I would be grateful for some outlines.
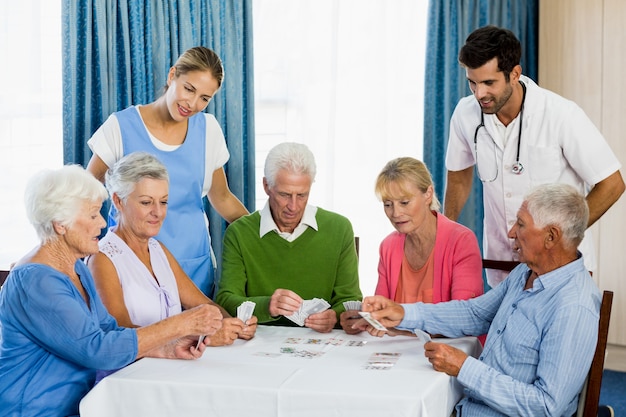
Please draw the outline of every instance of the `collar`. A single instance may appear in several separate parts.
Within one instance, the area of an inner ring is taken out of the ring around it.
[[[587,272],[587,269],[584,264],[584,260],[582,255],[579,251],[577,252],[578,258],[571,262],[545,274],[539,276],[534,280],[532,290],[533,291],[555,287],[560,287],[570,280],[571,276],[580,272]],[[528,277],[525,273],[524,277]]]
[[[269,202],[268,201],[260,212],[260,237],[262,237],[269,232],[274,231],[279,234],[284,234],[279,229],[272,217]],[[299,228],[310,227],[317,231],[318,229],[316,218],[317,207],[307,204],[304,211],[301,221],[294,231]]]

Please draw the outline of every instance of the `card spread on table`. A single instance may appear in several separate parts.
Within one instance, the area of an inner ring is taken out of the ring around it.
[[[252,317],[254,309],[256,305],[254,302],[250,301],[245,301],[238,307],[237,308],[237,318],[238,318],[244,322],[244,323]]]
[[[286,317],[300,326],[304,326],[304,322],[309,315],[324,311],[330,308],[330,304],[326,300],[319,298],[315,298],[311,300],[303,300],[303,301],[298,311],[289,316],[284,316]]]
[[[363,369],[368,370],[388,370],[392,368],[397,362],[401,354],[394,352],[378,352],[371,355],[366,363],[363,367]]]
[[[299,344],[322,345],[330,345],[337,346],[343,344],[344,340],[340,338],[331,337],[329,338],[302,338],[290,337],[284,340],[283,344]]]
[[[282,355],[299,358],[305,358],[309,359],[321,357],[330,349],[343,344],[346,340],[336,337],[303,338],[297,337],[289,337],[284,340],[278,354],[273,354],[266,352],[258,352],[254,353],[255,356],[272,357],[282,356]]]
[[[323,351],[318,351],[298,349],[294,347],[280,347],[280,353],[289,355],[293,357],[311,359],[321,357],[326,353]]]

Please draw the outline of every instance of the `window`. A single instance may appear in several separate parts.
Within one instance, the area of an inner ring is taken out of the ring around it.
[[[262,186],[263,164],[269,148],[282,141],[305,142],[315,154],[319,171],[310,198],[311,203],[344,215],[351,220],[356,234],[361,237],[360,256],[361,287],[365,294],[373,294],[377,278],[378,244],[392,229],[373,191],[375,177],[387,161],[398,156],[422,157],[423,76],[427,6],[427,0],[253,0],[255,65],[257,209],[267,201]],[[0,53],[10,65],[0,66],[0,73],[5,81],[0,102],[0,188],[3,192],[0,207],[0,267],[5,268],[25,254],[38,240],[24,213],[23,195],[26,182],[31,175],[44,168],[56,168],[62,165],[62,87],[60,2],[24,0],[20,2],[0,2]]]
[[[296,0],[253,0],[255,96],[257,209],[262,209],[267,197],[262,187],[263,165],[269,148],[283,141],[306,143],[316,156],[317,177],[311,191],[310,203],[339,213],[349,218],[360,241],[360,272],[361,288],[365,295],[373,295],[377,281],[378,247],[383,238],[393,230],[373,192],[375,178],[388,160],[401,156],[422,158],[423,90],[427,1],[405,0]]]
[[[4,58],[0,70],[0,77],[3,81],[3,93],[0,97],[0,188],[2,192],[0,203],[0,267],[4,269],[20,258],[39,242],[25,215],[23,197],[26,182],[33,174],[45,168],[55,168],[63,165],[62,148],[62,77],[61,54],[61,2],[42,0],[23,0],[18,2],[10,1],[0,2],[0,55]]]

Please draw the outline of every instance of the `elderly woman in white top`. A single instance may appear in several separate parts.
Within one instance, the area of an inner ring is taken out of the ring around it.
[[[106,173],[105,182],[118,213],[117,226],[110,229],[99,245],[100,251],[87,259],[87,265],[94,277],[97,289],[108,311],[116,318],[119,325],[126,327],[139,327],[178,314],[183,310],[204,304],[214,305],[220,308],[224,317],[222,327],[210,339],[210,346],[230,345],[238,338],[249,339],[255,335],[257,320],[254,316],[245,323],[240,319],[232,317],[200,291],[183,270],[168,249],[154,238],[159,232],[167,211],[169,180],[166,168],[156,157],[144,152],[136,152],[123,157]],[[179,239],[185,239],[185,235],[180,235]]]
[[[208,341],[196,346],[198,335],[214,333],[222,324],[220,310],[213,306],[204,305],[151,325],[134,329],[120,328],[101,302],[90,273],[80,258],[98,252],[98,236],[106,223],[100,214],[101,204],[108,195],[103,185],[80,166],[66,166],[58,170],[43,172],[31,179],[26,190],[26,209],[28,218],[37,231],[42,244],[15,264],[0,292],[0,405],[1,415],[65,416],[78,414],[79,401],[93,386],[97,369],[116,369],[145,356],[190,359],[200,357]]]

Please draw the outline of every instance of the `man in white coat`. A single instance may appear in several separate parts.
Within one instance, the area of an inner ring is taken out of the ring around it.
[[[540,87],[528,77],[522,75],[520,42],[511,31],[493,26],[487,26],[471,32],[459,54],[459,61],[466,70],[466,75],[472,94],[460,100],[451,118],[449,139],[446,158],[447,183],[444,201],[444,214],[452,220],[457,220],[471,190],[474,166],[483,185],[484,215],[483,258],[499,260],[517,260],[511,240],[507,236],[507,232],[513,225],[524,194],[534,186],[546,183],[566,183],[573,186],[586,197],[590,209],[589,226],[599,219],[620,197],[625,187],[620,171],[621,165],[600,132],[577,104]],[[596,269],[596,257],[589,230],[579,248],[589,271]],[[488,284],[493,288],[507,276],[499,271],[487,271]]]

